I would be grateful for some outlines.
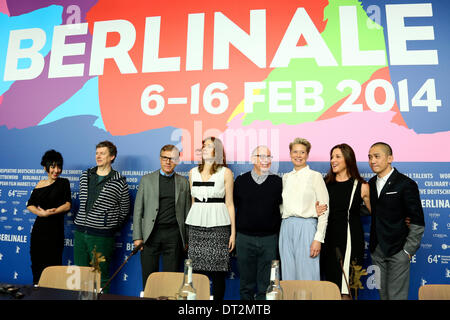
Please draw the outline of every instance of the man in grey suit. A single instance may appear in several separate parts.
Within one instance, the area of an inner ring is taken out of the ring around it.
[[[369,150],[369,164],[372,170],[377,175],[369,180],[370,192],[371,212],[372,218],[369,247],[373,264],[380,268],[380,277],[379,292],[381,300],[404,300],[408,299],[410,267],[410,259],[419,248],[424,231],[424,215],[419,194],[419,190],[416,182],[392,168],[393,155],[391,147],[383,142],[376,142]],[[410,221],[409,228],[404,221],[409,219]]]
[[[141,252],[142,279],[144,288],[148,277],[151,273],[159,271],[159,260],[162,255],[162,271],[177,272],[187,244],[185,220],[191,206],[191,200],[189,183],[186,178],[174,172],[175,167],[179,162],[179,150],[173,145],[164,145],[160,151],[160,159],[161,169],[143,176],[140,182],[135,202],[133,218],[133,238],[135,247],[143,244]]]

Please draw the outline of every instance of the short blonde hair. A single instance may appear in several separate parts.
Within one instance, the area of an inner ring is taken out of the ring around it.
[[[289,144],[289,150],[292,151],[293,146],[297,144],[305,145],[308,155],[311,149],[311,143],[307,140],[303,138],[298,138],[298,137],[294,139],[294,141]]]

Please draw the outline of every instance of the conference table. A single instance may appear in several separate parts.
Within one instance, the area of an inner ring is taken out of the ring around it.
[[[67,290],[43,287],[36,287],[32,285],[9,285],[4,283],[0,285],[0,300],[88,300],[87,298],[91,298],[90,293],[79,291]],[[117,295],[113,294],[106,293],[97,295],[97,300],[156,300],[149,298],[143,298],[132,296]],[[10,286],[10,289],[5,289]]]

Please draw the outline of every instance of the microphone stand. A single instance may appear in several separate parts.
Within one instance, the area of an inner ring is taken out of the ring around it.
[[[342,259],[342,255],[339,248],[337,246],[336,249],[336,256],[339,261],[339,264],[341,268],[342,273],[344,276],[344,277],[349,294],[350,298],[353,300],[352,294],[351,291],[348,280],[347,279],[346,275],[344,271]]]
[[[100,290],[98,296],[98,298],[102,295],[105,288],[107,288],[110,283],[115,277],[118,273],[124,266],[132,256],[136,254],[143,246],[144,244],[142,243],[135,247],[131,253],[121,265],[110,278],[107,282]]]

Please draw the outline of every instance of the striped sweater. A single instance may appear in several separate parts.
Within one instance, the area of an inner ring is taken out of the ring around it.
[[[78,231],[85,232],[95,235],[106,236],[113,236],[116,231],[123,225],[130,211],[130,201],[129,188],[126,182],[126,178],[116,171],[113,171],[113,176],[107,181],[90,211],[86,212],[88,193],[88,179],[92,172],[96,172],[96,166],[83,172],[79,180],[79,199],[80,201],[79,210],[74,219],[74,223]]]

